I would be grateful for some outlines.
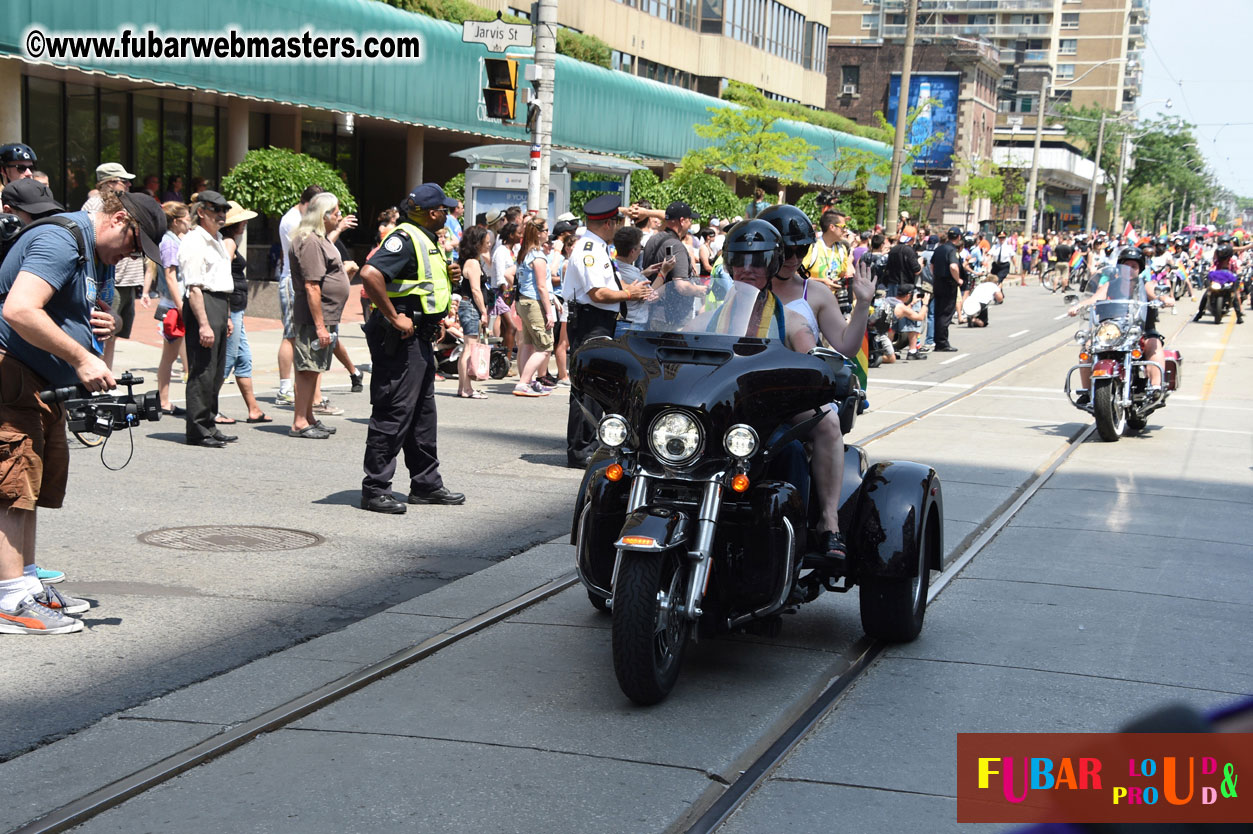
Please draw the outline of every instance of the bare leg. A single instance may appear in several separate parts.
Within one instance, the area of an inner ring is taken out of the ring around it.
[[[162,354],[158,369],[158,391],[161,407],[167,410],[172,407],[170,400],[170,389],[172,370],[174,360],[183,349],[184,339],[180,338],[174,341],[165,341],[163,345]]]
[[[293,423],[292,428],[297,431],[302,430],[315,423],[316,419],[312,412],[312,407],[315,401],[315,394],[319,387],[319,372],[295,371],[294,394],[295,398]]]
[[[557,380],[563,380],[568,379],[568,350],[569,346],[568,335],[568,323],[562,323],[561,328],[561,334],[559,339],[555,346],[555,355],[557,370]]]
[[[473,392],[472,382],[469,378],[468,360],[473,348],[478,344],[479,340],[475,337],[466,335],[462,351],[457,360],[458,386],[458,396],[470,397]]]
[[[35,518],[35,511],[10,508],[0,509],[0,580],[8,580],[20,578],[26,565],[34,564]]]
[[[518,363],[520,383],[525,385],[530,383],[533,379],[534,375],[528,376],[526,372],[526,366],[536,351],[532,345],[523,343],[518,347]]]
[[[549,352],[545,351],[538,351],[530,346],[524,346],[524,349],[529,349],[531,352],[521,372],[521,376],[522,384],[528,384],[535,379],[536,376],[541,374],[547,370],[549,356]]]
[[[284,338],[280,343],[278,355],[278,360],[280,380],[280,388],[282,382],[288,380],[292,379],[294,363],[294,344],[293,340]]]
[[[825,417],[812,432],[810,439],[813,445],[813,452],[811,460],[811,473],[822,505],[821,529],[832,532],[839,532],[838,512],[843,479],[844,442],[838,415],[829,404],[824,407]],[[811,411],[793,418],[794,423],[809,417]]]
[[[337,339],[334,350],[334,356],[352,376],[357,375],[358,371],[351,359],[348,353],[346,346],[342,340]]]
[[[265,415],[256,400],[254,392],[253,381],[251,377],[240,377],[236,376],[236,384],[248,409],[248,417],[254,420]]]

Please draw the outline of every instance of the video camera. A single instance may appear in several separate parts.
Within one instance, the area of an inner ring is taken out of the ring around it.
[[[70,430],[76,432],[90,432],[105,438],[116,429],[129,428],[144,420],[155,421],[160,420],[161,408],[158,392],[150,391],[141,394],[137,401],[132,387],[143,384],[144,379],[127,372],[116,380],[118,387],[126,387],[126,394],[101,394],[92,396],[81,384],[40,392],[40,399],[46,404],[63,402],[67,412],[67,424]]]

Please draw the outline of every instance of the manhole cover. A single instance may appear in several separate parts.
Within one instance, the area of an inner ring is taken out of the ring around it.
[[[204,551],[242,552],[288,550],[303,548],[323,543],[324,537],[313,533],[291,529],[230,525],[224,526],[202,526],[160,529],[141,534],[137,538],[144,543],[165,548]]]

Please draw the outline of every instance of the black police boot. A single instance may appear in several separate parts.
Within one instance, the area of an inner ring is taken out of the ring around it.
[[[411,504],[428,504],[457,505],[464,504],[466,499],[465,494],[450,492],[445,486],[436,490],[424,493],[410,493],[407,500]]]
[[[369,511],[387,514],[404,514],[407,510],[407,505],[397,500],[390,492],[380,495],[368,498],[363,496],[360,503],[361,508]]]

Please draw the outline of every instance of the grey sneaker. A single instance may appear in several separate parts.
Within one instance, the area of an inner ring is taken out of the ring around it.
[[[275,403],[285,405],[294,405],[294,392],[284,392],[280,391],[275,398]]]
[[[75,615],[84,613],[90,609],[91,605],[87,600],[75,598],[61,592],[54,588],[45,586],[44,591],[34,595],[35,602],[61,613]]]
[[[312,406],[311,410],[315,415],[334,416],[338,416],[344,413],[343,409],[331,405],[329,398],[323,398],[320,402]]]
[[[38,603],[32,596],[26,596],[13,612],[0,608],[0,633],[40,635],[72,633],[84,630],[82,622]]]

